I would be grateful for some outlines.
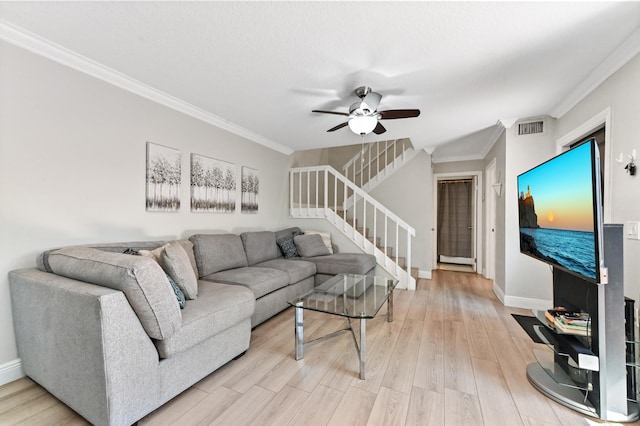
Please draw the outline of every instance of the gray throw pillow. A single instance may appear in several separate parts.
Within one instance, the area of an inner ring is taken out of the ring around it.
[[[197,278],[192,267],[187,253],[183,247],[179,242],[175,241],[165,246],[159,256],[159,262],[163,269],[175,282],[182,291],[187,299],[193,300],[197,298],[198,288]]]
[[[323,241],[322,237],[318,234],[308,234],[303,235],[299,235],[294,237],[294,242],[296,246],[297,250],[301,257],[311,257],[329,255],[331,254],[326,246]]]

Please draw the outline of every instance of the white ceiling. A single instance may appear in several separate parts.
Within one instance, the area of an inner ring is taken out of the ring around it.
[[[366,84],[384,96],[378,109],[420,108],[423,113],[418,118],[382,121],[388,131],[381,136],[367,135],[366,141],[410,137],[415,147],[443,153],[440,157],[479,158],[495,139],[496,122],[543,115],[560,116],[640,50],[640,2],[146,2],[0,2],[0,37],[224,127],[283,152],[360,143],[361,139],[346,128],[330,133],[325,131],[345,120],[340,116],[311,113],[314,108],[348,112],[348,106],[357,100],[352,89]]]

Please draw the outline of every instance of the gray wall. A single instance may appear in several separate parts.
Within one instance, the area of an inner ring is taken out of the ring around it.
[[[506,158],[504,194],[505,210],[505,239],[504,252],[505,274],[505,294],[504,303],[510,306],[516,306],[545,309],[550,308],[552,298],[551,277],[551,269],[544,263],[520,253],[517,199],[518,195],[517,186],[517,176],[556,155],[555,140],[555,125],[554,120],[549,118],[547,122],[547,130],[545,134],[534,135],[516,136],[517,124],[505,130],[506,140]]]
[[[430,274],[433,268],[432,259],[432,239],[433,209],[432,205],[433,195],[433,173],[431,167],[431,156],[427,153],[421,150],[411,161],[372,190],[370,194],[406,222],[416,228],[416,235],[412,245],[412,266],[419,268],[422,273]]]
[[[610,138],[607,142],[610,146],[610,157],[605,159],[611,175],[611,180],[605,190],[605,212],[607,208],[606,204],[610,202],[610,223],[622,223],[640,220],[640,175],[631,176],[623,169],[626,163],[620,164],[614,160],[622,153],[625,158],[635,149],[640,153],[640,133],[638,124],[640,120],[640,54],[635,57],[608,79],[564,116],[558,120],[556,133],[560,138],[589,122],[591,118],[610,108],[611,115]],[[638,301],[640,294],[640,241],[624,239],[624,261],[625,295]]]
[[[184,237],[196,232],[240,232],[252,229],[274,229],[286,226],[288,219],[288,156],[177,112],[4,42],[0,44],[0,200],[0,367],[13,362],[18,356],[14,338],[7,273],[13,269],[34,266],[36,254],[45,249],[69,244],[174,238]],[[190,152],[234,163],[238,176],[242,165],[259,170],[260,184],[259,213],[254,215],[240,213],[239,194],[236,213],[190,213],[189,172]],[[145,212],[145,169],[147,140],[182,151],[181,209],[178,213]]]

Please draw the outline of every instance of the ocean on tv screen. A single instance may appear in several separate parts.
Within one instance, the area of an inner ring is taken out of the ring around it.
[[[521,238],[521,247],[523,251],[554,264],[556,264],[581,275],[594,279],[596,278],[596,266],[594,233],[589,231],[582,231],[540,228],[535,229],[529,228],[520,228]],[[523,244],[523,240],[530,240],[523,236],[529,236],[533,241],[532,245],[530,242]]]

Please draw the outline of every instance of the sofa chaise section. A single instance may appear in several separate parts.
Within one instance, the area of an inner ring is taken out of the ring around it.
[[[184,311],[171,305],[169,316],[178,315],[177,320],[160,321],[160,329],[153,330],[141,321],[139,306],[132,307],[130,290],[108,287],[124,278],[107,279],[109,267],[123,268],[123,276],[146,274],[143,279],[155,278],[161,268],[146,257],[124,255],[118,245],[109,245],[99,254],[85,247],[49,251],[39,258],[38,264],[51,273],[34,268],[11,271],[9,277],[18,351],[26,374],[93,424],[100,425],[129,425],[140,419],[248,349],[251,335],[251,318],[255,305],[254,295],[244,287],[201,281],[198,298],[186,301]],[[158,314],[156,302],[165,300],[168,293],[177,302],[169,283],[162,276],[162,295],[144,295],[151,299],[152,311]],[[95,263],[83,269],[79,264],[90,261],[108,264],[96,275]],[[122,246],[153,249],[165,243],[155,242],[137,246],[133,243]],[[67,265],[61,266],[66,260],[61,258],[70,254],[74,256]],[[141,286],[138,293],[143,294],[149,290]],[[152,321],[150,314],[144,321]]]

